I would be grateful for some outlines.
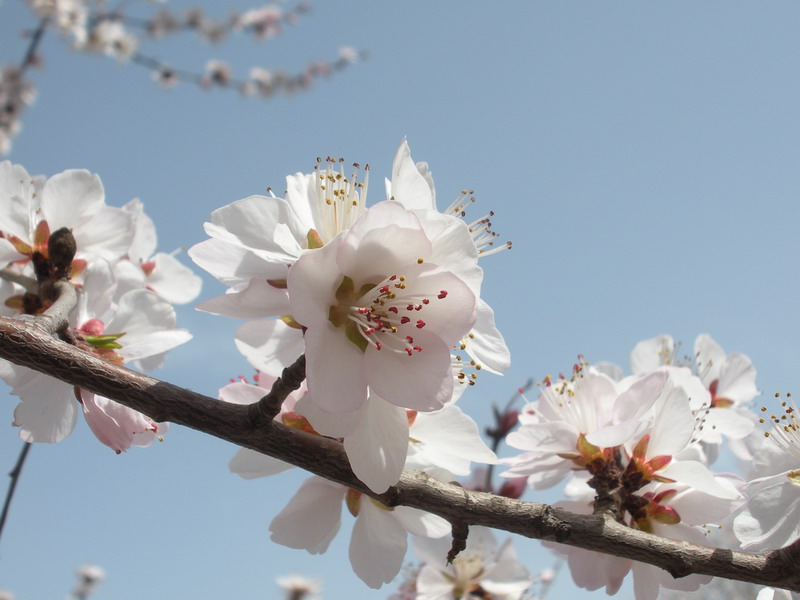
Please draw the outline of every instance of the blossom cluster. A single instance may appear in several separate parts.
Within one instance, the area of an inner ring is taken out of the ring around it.
[[[630,527],[669,538],[703,544],[720,522],[726,531],[735,516],[734,536],[717,534],[713,543],[752,547],[768,537],[764,531],[777,522],[795,521],[776,510],[769,525],[763,520],[769,500],[763,495],[761,504],[745,501],[754,484],[731,474],[716,474],[711,469],[725,440],[733,454],[744,462],[764,453],[766,444],[774,447],[768,452],[773,457],[780,449],[761,434],[751,404],[759,392],[755,384],[756,371],[746,355],[726,352],[708,334],[697,336],[691,357],[678,357],[679,347],[670,336],[663,335],[638,343],[631,354],[631,376],[625,376],[621,368],[608,362],[591,365],[581,358],[569,377],[544,378],[538,400],[529,403],[520,411],[518,430],[508,435],[507,443],[523,453],[501,461],[510,467],[505,477],[527,477],[529,487],[538,491],[566,481],[567,500],[558,504],[574,512],[590,514],[600,505]],[[661,588],[691,592],[712,579],[698,574],[678,579],[655,567],[634,561],[548,543],[555,552],[565,555],[575,583],[591,591],[604,587],[609,594],[617,593],[627,573],[632,572],[637,600],[657,599]],[[780,541],[788,541],[789,526]],[[791,481],[784,472],[782,483]]]
[[[275,419],[287,426],[341,440],[354,474],[375,493],[382,493],[399,480],[403,468],[423,470],[445,480],[470,474],[470,462],[496,463],[495,453],[482,442],[476,424],[454,404],[477,377],[477,371],[501,372],[509,366],[509,353],[495,325],[492,309],[480,298],[482,275],[479,257],[493,251],[494,238],[488,217],[464,223],[466,192],[444,213],[436,209],[434,184],[426,164],[414,162],[404,140],[394,158],[391,178],[385,181],[386,199],[367,207],[369,166],[359,182],[360,165],[348,177],[339,159],[320,160],[313,173],[287,176],[285,196],[251,196],[216,210],[205,227],[210,238],[189,250],[191,258],[228,287],[226,294],[199,304],[202,311],[250,320],[237,332],[237,345],[258,373],[257,385],[236,381],[219,391],[223,401],[247,404],[258,401],[286,365],[304,353],[306,361],[306,382],[287,399]],[[271,525],[272,541],[314,553],[323,552],[339,528],[342,502],[355,518],[349,558],[357,575],[374,588],[392,580],[401,568],[407,547],[407,534],[439,538],[449,533],[449,524],[439,517],[406,507],[388,507],[360,492],[316,477],[309,479]],[[272,475],[288,468],[289,464],[243,449],[231,461],[231,470],[247,478]]]
[[[68,339],[93,355],[121,364],[129,362],[142,369],[156,368],[163,363],[167,351],[191,339],[190,333],[177,327],[173,303],[190,303],[200,292],[201,279],[172,255],[156,251],[156,229],[137,198],[120,208],[106,206],[104,188],[98,176],[84,170],[68,170],[48,178],[30,176],[22,166],[0,162],[0,314],[6,316],[43,314],[56,299],[51,292],[54,279],[70,279],[78,291],[77,306],[70,316]],[[21,401],[14,412],[14,424],[20,428],[20,437],[27,442],[59,442],[72,433],[78,413],[82,411],[92,431],[100,441],[119,453],[134,445],[149,445],[164,429],[143,415],[113,401],[8,361],[0,361],[0,376]]]
[[[680,356],[680,346],[667,334],[642,341],[631,351],[629,376],[617,364],[579,360],[567,375],[542,379],[536,400],[526,400],[524,385],[486,431],[491,446],[457,403],[483,372],[500,374],[510,367],[510,355],[490,307],[482,298],[482,258],[508,248],[491,229],[492,213],[468,222],[464,218],[475,197],[465,189],[443,212],[437,209],[433,178],[427,164],[415,162],[405,141],[397,149],[380,201],[368,205],[370,168],[355,164],[349,175],[341,159],[319,159],[313,172],[288,175],[284,195],[250,196],[215,210],[204,228],[209,237],[189,250],[191,259],[225,285],[225,294],[200,302],[199,310],[246,321],[235,334],[235,345],[256,373],[250,382],[243,376],[219,389],[219,401],[243,405],[262,402],[286,367],[304,364],[305,380],[276,408],[275,423],[340,443],[354,474],[364,484],[356,490],[314,475],[305,481],[269,526],[272,542],[314,554],[324,553],[342,526],[343,506],[354,517],[348,556],[355,574],[374,589],[397,578],[411,546],[421,565],[408,571],[395,598],[517,600],[551,584],[553,574],[534,577],[518,559],[509,539],[499,545],[491,532],[472,526],[464,550],[449,562],[451,524],[437,515],[380,501],[407,469],[447,483],[472,476],[465,488],[491,492],[494,465],[507,466],[497,493],[512,498],[564,484],[565,499],[557,505],[576,513],[603,512],[629,528],[670,539],[753,551],[783,547],[800,537],[800,425],[791,396],[781,399],[781,414],[755,409],[756,371],[747,355],[727,352],[707,333],[697,336],[691,355]],[[176,326],[172,304],[193,302],[200,290],[200,279],[171,254],[157,253],[155,229],[138,199],[118,208],[107,206],[101,179],[85,170],[69,170],[48,178],[30,176],[23,167],[0,162],[0,314],[28,319],[54,308],[56,283],[69,279],[77,290],[77,303],[62,338],[103,359],[144,369],[159,367],[167,351],[191,338]],[[25,442],[58,442],[70,434],[80,411],[99,440],[119,453],[133,445],[148,446],[166,427],[114,401],[2,360],[0,376],[20,399],[13,418]],[[713,579],[699,574],[678,579],[649,564],[549,542],[544,544],[564,559],[577,586],[616,594],[630,572],[637,600],[655,600],[659,595],[700,593]],[[293,465],[243,448],[229,461],[230,470],[245,479],[277,475]],[[747,479],[714,470],[723,447],[750,471]],[[320,584],[289,577],[280,584],[292,593],[314,596]],[[504,440],[517,454],[500,460],[496,453]],[[760,598],[784,596],[767,587],[757,592]],[[472,463],[487,465],[478,482]]]

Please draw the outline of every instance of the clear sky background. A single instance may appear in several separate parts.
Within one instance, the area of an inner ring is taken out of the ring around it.
[[[143,68],[73,53],[50,31],[42,46],[45,68],[32,74],[40,93],[9,156],[33,174],[53,174],[68,168],[86,168],[101,175],[109,204],[119,206],[138,196],[158,226],[160,251],[190,246],[204,239],[202,225],[214,209],[270,187],[282,191],[286,174],[312,169],[316,156],[333,155],[372,165],[371,203],[382,199],[382,183],[401,138],[407,136],[415,159],[430,163],[442,208],[463,188],[473,188],[481,204],[470,213],[495,210],[495,229],[515,244],[512,251],[485,259],[484,294],[512,351],[512,368],[503,378],[485,375],[461,404],[478,422],[486,424],[492,402],[502,403],[528,378],[569,370],[577,355],[624,364],[638,340],[669,332],[690,352],[696,334],[710,332],[726,350],[747,353],[757,367],[765,403],[774,392],[799,391],[798,262],[800,111],[800,3],[785,1],[619,2],[318,1],[298,25],[267,44],[240,37],[213,48],[186,34],[142,49],[179,67],[199,70],[211,56],[228,60],[240,76],[255,65],[300,69],[310,60],[333,58],[342,44],[370,51],[369,60],[318,84],[309,92],[264,102],[223,91],[205,92],[189,85],[160,90]],[[300,472],[246,483],[226,470],[234,446],[175,426],[164,443],[118,456],[96,442],[83,421],[63,444],[33,447],[0,547],[0,586],[23,600],[64,597],[74,582],[73,569],[89,561],[109,574],[96,600],[277,598],[276,576],[293,572],[323,578],[325,599],[386,598],[396,586],[371,592],[353,574],[346,559],[351,517],[326,555],[314,557],[271,544],[266,527],[305,478]],[[240,323],[181,307],[178,324],[191,330],[195,340],[171,353],[165,368],[153,375],[213,396],[233,376],[252,373],[233,345],[233,333]],[[19,62],[27,45],[18,33],[36,23],[20,0],[0,4],[0,62]],[[0,429],[0,473],[11,469],[20,447],[15,429]],[[517,546],[532,572],[551,566],[553,559],[532,541]],[[220,294],[224,288],[207,277],[201,300]],[[9,424],[17,398],[7,397],[2,418]],[[527,499],[553,501],[554,494],[527,494]],[[565,585],[551,597],[574,597]],[[251,7],[238,0],[225,6]]]

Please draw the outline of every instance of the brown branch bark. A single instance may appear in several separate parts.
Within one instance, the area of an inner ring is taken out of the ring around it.
[[[0,318],[0,357],[36,370],[110,398],[145,414],[155,420],[176,423],[286,461],[313,473],[373,496],[389,506],[406,505],[436,514],[455,524],[483,526],[644,562],[663,568],[676,577],[697,573],[800,591],[800,572],[795,567],[796,546],[759,555],[705,547],[658,537],[626,527],[605,514],[577,515],[545,505],[466,490],[458,486],[434,480],[419,472],[404,472],[400,481],[384,494],[374,494],[355,477],[350,468],[341,444],[334,440],[310,435],[269,420],[253,426],[249,407],[226,403],[155,379],[94,357],[53,337],[31,320]]]

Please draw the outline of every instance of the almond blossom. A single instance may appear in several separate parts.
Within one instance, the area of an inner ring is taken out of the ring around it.
[[[22,166],[6,161],[0,164],[0,231],[4,235],[0,257],[3,267],[13,261],[17,267],[32,257],[34,252],[46,252],[46,243],[51,232],[67,226],[75,239],[77,250],[72,272],[80,271],[87,261],[98,258],[114,262],[125,255],[133,239],[133,218],[122,209],[106,206],[104,189],[99,177],[84,170],[68,170],[46,179],[32,178]]]
[[[464,281],[446,268],[430,261],[432,246],[415,216],[395,202],[388,201],[374,206],[344,234],[317,250],[306,252],[293,266],[287,279],[291,316],[306,328],[305,335],[308,386],[312,400],[325,412],[350,412],[357,409],[367,400],[368,388],[390,403],[415,410],[428,411],[440,408],[453,397],[453,386],[450,349],[467,334],[475,322],[477,311],[476,297]]]
[[[640,490],[640,500],[630,516],[630,526],[663,537],[680,540],[707,546],[705,524],[720,521],[732,513],[738,506],[737,493],[726,499],[705,493],[694,488],[674,483],[652,482]],[[594,552],[574,547],[547,542],[546,546],[559,553],[567,556],[567,562],[575,584],[587,590],[596,590],[604,587],[607,594],[612,595],[618,591],[628,573],[632,573],[635,600],[657,600],[661,588],[679,590],[687,592],[696,590],[702,585],[712,580],[711,576],[691,575],[676,579],[658,567],[632,560]],[[580,514],[591,514],[593,490],[585,486],[585,499],[558,503],[555,505]],[[729,478],[717,477],[717,486],[733,490],[741,483]]]
[[[417,600],[469,600],[478,597],[488,600],[520,600],[534,581],[527,569],[519,562],[509,537],[499,548],[491,531],[481,527],[471,527],[465,548],[450,564],[445,561],[452,541],[446,537],[436,539],[417,537],[413,540],[414,553],[422,562],[415,584]]]
[[[274,518],[270,526],[272,541],[291,548],[304,549],[312,554],[324,553],[341,526],[341,510],[343,501],[355,519],[349,549],[349,558],[355,574],[369,586],[376,589],[393,580],[402,567],[407,548],[407,534],[429,537],[441,537],[450,532],[450,524],[440,517],[404,506],[388,507],[361,493],[325,479],[313,477],[306,480],[284,510]]]
[[[184,330],[175,329],[175,312],[168,303],[151,292],[142,289],[128,291],[116,302],[112,301],[114,283],[110,266],[103,261],[95,261],[87,270],[85,283],[79,297],[78,307],[70,317],[80,347],[94,354],[121,364],[131,361],[145,368],[155,368],[163,362],[165,352],[189,340],[192,336]],[[79,404],[91,428],[100,441],[119,453],[134,445],[147,445],[155,439],[160,426],[139,413],[105,398],[90,393],[33,370],[0,360],[0,376],[21,400],[14,413],[14,424],[20,427],[20,437],[27,442],[58,442],[68,436],[74,427]]]
[[[749,500],[734,521],[734,531],[744,548],[751,551],[759,551],[783,547],[800,537],[800,432],[795,404],[790,397],[780,403],[784,414],[768,416],[773,426],[757,446],[754,453],[755,459],[751,477],[744,490]]]

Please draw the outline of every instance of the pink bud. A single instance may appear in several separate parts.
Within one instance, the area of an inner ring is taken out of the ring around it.
[[[505,480],[498,492],[498,495],[514,499],[518,499],[526,489],[527,477],[518,477],[520,478],[509,479]]]

